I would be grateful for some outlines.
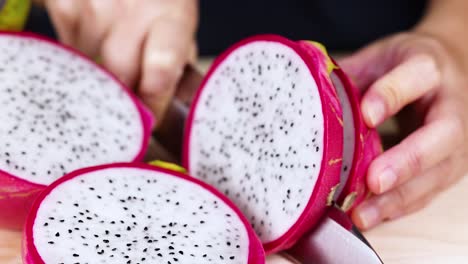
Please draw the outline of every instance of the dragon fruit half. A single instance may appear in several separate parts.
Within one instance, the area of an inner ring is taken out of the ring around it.
[[[360,116],[358,91],[321,46],[316,43],[302,41],[294,42],[276,35],[262,35],[243,40],[228,50],[216,60],[204,80],[192,106],[186,128],[184,158],[184,164],[191,174],[215,186],[233,200],[248,218],[263,243],[267,254],[291,247],[302,236],[318,224],[331,203],[342,202],[346,210],[365,198],[365,172],[369,162],[377,153],[378,137],[374,131],[366,128]]]
[[[23,259],[26,264],[61,263],[224,263],[239,263],[258,264],[265,263],[265,258],[261,243],[247,221],[236,207],[227,198],[210,186],[184,174],[175,171],[142,164],[119,163],[78,170],[58,180],[42,192],[32,208],[25,230]]]
[[[75,169],[113,162],[125,162],[143,159],[153,121],[151,116],[135,98],[111,75],[86,58],[67,48],[35,35],[24,33],[0,33],[0,124],[0,227],[18,228],[22,226],[30,205],[40,191],[55,180]]]
[[[233,46],[215,61],[196,96],[188,118],[185,142],[184,164],[191,174],[215,186],[233,200],[248,218],[263,243],[268,254],[292,246],[304,233],[312,228],[324,214],[340,180],[343,140],[342,113],[339,100],[329,76],[328,65],[319,49],[306,51],[297,43],[278,36],[266,35],[247,39]]]

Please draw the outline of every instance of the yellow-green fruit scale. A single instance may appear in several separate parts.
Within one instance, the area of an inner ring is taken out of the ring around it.
[[[156,161],[149,162],[149,164],[154,166],[159,167],[170,170],[179,172],[186,173],[186,172],[185,168],[182,167],[173,163],[166,162],[159,160],[154,160]]]
[[[20,31],[24,28],[31,6],[31,0],[0,0],[0,30],[13,31]]]

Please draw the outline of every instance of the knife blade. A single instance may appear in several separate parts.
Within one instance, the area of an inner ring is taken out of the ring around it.
[[[174,98],[170,103],[163,118],[153,134],[153,136],[163,147],[179,161],[181,160],[184,131],[184,128],[188,114],[191,101],[195,95],[197,90],[201,83],[203,78],[202,74],[192,65],[186,65],[182,78],[178,84]]]
[[[379,264],[383,262],[376,252],[360,231],[352,222],[348,216],[338,208],[332,208],[328,215],[325,216],[316,228],[299,240],[293,248],[286,252],[289,259],[294,259],[296,262],[306,264],[324,264],[347,263],[372,264]]]

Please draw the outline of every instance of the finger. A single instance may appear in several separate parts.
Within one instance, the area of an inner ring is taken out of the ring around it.
[[[366,122],[369,126],[374,127],[378,125],[388,117],[393,115],[403,108],[403,107],[421,97],[440,85],[441,79],[441,74],[434,59],[430,55],[420,54],[411,57],[404,61],[374,83],[369,89],[363,98],[362,105],[363,116]]]
[[[79,20],[79,16],[81,5],[81,0],[47,0],[45,4],[52,21],[61,41],[62,42],[67,45],[74,46],[75,44],[77,25]]]
[[[139,89],[139,93],[145,102],[153,111],[157,117],[162,117],[175,91],[175,87],[183,72],[184,67],[189,61],[194,52],[193,40],[195,28],[193,19],[177,19],[171,16],[164,16],[155,20],[145,45],[143,62],[142,77]]]
[[[193,41],[191,46],[190,46],[188,54],[188,63],[192,64],[193,65],[197,63],[198,55],[198,49],[197,45],[195,41]]]
[[[372,197],[368,200],[364,202],[355,209],[352,214],[353,222],[359,227],[363,229],[368,229],[373,227],[386,219],[393,219],[410,213],[420,209],[427,205],[437,193],[445,188],[449,182],[448,177],[451,171],[451,165],[449,161],[444,161],[426,172],[412,179],[406,183],[386,193]]]
[[[405,182],[412,177],[420,174],[448,157],[463,141],[463,130],[460,123],[455,117],[451,118],[448,118],[435,120],[422,127],[409,136],[400,143],[377,157],[369,166],[367,179],[369,188],[373,193],[380,194],[385,192]]]
[[[124,83],[129,86],[133,86],[137,81],[141,66],[140,62],[145,39],[152,21],[156,13],[154,5],[148,5],[147,1],[139,1],[128,8],[119,20],[114,22],[116,23],[108,33],[102,43],[100,53],[104,66],[110,70],[114,74]]]
[[[429,193],[424,196],[418,200],[413,203],[408,205],[406,209],[402,210],[395,210],[395,212],[390,212],[389,215],[383,218],[382,221],[389,221],[397,219],[406,216],[404,215],[409,215],[417,212],[425,208],[435,197],[437,193]]]
[[[385,40],[380,40],[358,51],[353,54],[342,59],[338,60],[338,64],[351,78],[360,90],[364,90],[378,78],[386,72],[388,67],[388,60],[384,57],[388,56],[385,51],[387,46]]]
[[[100,45],[115,21],[113,18],[120,15],[118,11],[121,8],[118,1],[108,0],[89,0],[83,1],[82,10],[82,14],[77,31],[77,48],[81,50],[84,53],[91,57],[96,57],[100,50]]]
[[[158,21],[148,39],[144,55],[143,76],[139,91],[140,95],[158,117],[162,115],[175,90],[175,86],[183,71],[183,69],[188,60],[191,39],[183,36],[188,34],[187,29],[183,27],[174,28],[170,21]],[[172,31],[173,37],[169,37]]]

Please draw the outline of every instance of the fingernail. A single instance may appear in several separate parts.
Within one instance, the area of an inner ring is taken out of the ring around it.
[[[363,228],[367,229],[372,227],[378,224],[380,220],[379,216],[379,212],[378,208],[372,205],[367,204],[359,208],[358,216]]]
[[[391,168],[386,168],[379,176],[379,189],[380,193],[386,192],[394,186],[397,180],[397,176]]]
[[[385,108],[383,104],[377,100],[365,100],[363,104],[363,114],[367,116],[367,120],[370,126],[374,127],[376,126],[383,120],[385,112]]]

